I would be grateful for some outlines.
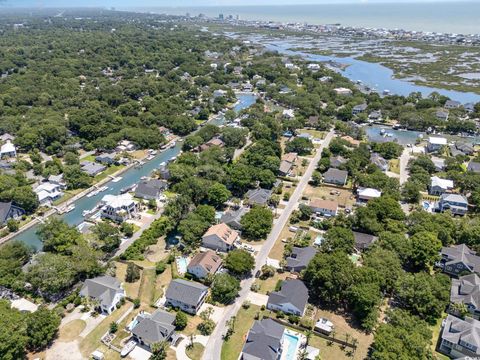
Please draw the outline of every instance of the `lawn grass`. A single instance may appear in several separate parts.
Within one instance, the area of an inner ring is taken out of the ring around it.
[[[436,324],[432,326],[429,327],[432,332],[431,350],[433,355],[435,359],[440,360],[445,360],[449,359],[447,356],[440,353],[436,351],[436,346],[442,329],[441,325],[443,320],[446,316],[447,315],[446,313],[442,313],[441,317],[438,319]]]
[[[204,351],[204,347],[202,344],[194,342],[192,347],[188,347],[188,345],[186,349],[186,354],[190,359],[195,360],[200,360],[202,357]]]
[[[104,179],[110,175],[112,175],[126,166],[123,165],[111,165],[111,166],[106,168],[103,172],[99,174],[94,177],[94,183],[97,183]]]
[[[186,327],[181,331],[181,333],[187,336],[199,334],[197,327],[203,320],[197,315],[193,316],[189,314],[186,314],[188,318],[188,322]]]
[[[69,322],[63,326],[59,329],[58,341],[63,342],[69,342],[74,340],[83,330],[86,326],[86,322],[80,319],[76,319],[70,322]]]
[[[139,295],[140,301],[142,306],[150,307],[154,301],[155,287],[156,274],[154,268],[149,268],[142,271],[141,283],[139,291]]]
[[[164,272],[156,277],[155,291],[154,296],[154,301],[155,301],[162,297],[166,289],[170,283],[172,279],[171,267],[167,266]]]
[[[139,294],[140,281],[137,281],[133,283],[129,283],[125,281],[125,277],[127,268],[127,264],[121,262],[117,262],[115,263],[116,267],[116,277],[123,285],[126,292],[126,296],[132,299],[138,298]]]
[[[285,273],[277,273],[272,277],[265,279],[264,280],[259,278],[255,282],[255,284],[259,284],[260,288],[257,292],[261,294],[267,294],[275,290],[276,285],[279,280],[284,280],[291,274],[287,272],[283,272]]]
[[[108,316],[97,326],[81,341],[79,346],[82,354],[88,358],[93,351],[98,348],[101,343],[101,339],[104,334],[109,330],[111,322],[115,322],[132,307],[131,303],[126,302],[121,308],[116,310]]]
[[[80,188],[82,189],[68,190],[64,191],[64,195],[60,198],[56,200],[52,203],[52,205],[56,206],[61,204],[69,200],[81,192],[85,190],[86,189]]]
[[[399,175],[400,173],[400,160],[398,159],[393,159],[389,161],[389,170],[394,173]]]

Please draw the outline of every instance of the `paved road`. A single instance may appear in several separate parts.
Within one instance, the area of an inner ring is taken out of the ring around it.
[[[399,164],[400,170],[400,185],[403,185],[408,179],[409,175],[407,169],[408,163],[411,157],[412,148],[406,147],[402,153],[402,154],[400,158],[400,166]]]
[[[321,157],[321,153],[324,147],[327,147],[334,135],[334,131],[330,131],[327,135],[321,146],[317,151],[291,197],[287,205],[280,216],[275,222],[271,232],[258,254],[256,260],[256,266],[253,272],[254,275],[266,262],[267,257],[288,220],[292,212],[296,207],[315,169],[317,164]],[[221,350],[223,341],[222,337],[226,329],[226,323],[232,316],[236,314],[240,307],[247,298],[255,278],[252,277],[242,281],[242,288],[235,303],[229,306],[224,313],[223,318],[219,320],[214,331],[210,337],[204,351],[203,360],[219,360],[221,357]]]

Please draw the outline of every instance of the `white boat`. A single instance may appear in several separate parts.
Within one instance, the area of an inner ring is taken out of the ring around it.
[[[65,210],[65,213],[68,213],[74,210],[75,209],[75,205],[73,204],[69,205]]]
[[[95,191],[93,191],[89,193],[85,196],[88,198],[90,198],[94,196],[95,194],[96,196]]]
[[[386,130],[382,128],[380,131],[380,134],[383,135],[386,133]]]
[[[100,188],[99,187],[98,192],[102,192],[108,190],[108,186],[104,186]]]
[[[113,180],[111,181],[115,183],[121,180],[123,178],[121,177],[114,177],[116,178],[112,179]]]
[[[120,355],[122,356],[120,357],[125,357],[136,347],[136,343],[134,340],[130,340],[122,349]]]
[[[151,160],[155,157],[152,153],[151,155],[147,156],[146,159],[146,160],[150,161]]]

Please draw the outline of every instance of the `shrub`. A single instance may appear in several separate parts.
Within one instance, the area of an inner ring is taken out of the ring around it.
[[[133,300],[134,309],[135,308],[139,308],[141,303],[140,304],[140,299],[137,298]]]
[[[157,275],[161,274],[166,270],[166,266],[168,266],[162,261],[161,261],[156,264],[156,273]]]
[[[201,335],[208,336],[212,333],[216,325],[212,320],[208,319],[198,325],[197,328],[200,331]]]
[[[299,316],[297,316],[292,314],[288,316],[288,319],[290,323],[294,324],[298,324],[300,320]]]
[[[118,330],[118,324],[115,322],[111,322],[110,325],[110,332],[112,333],[116,333]]]
[[[140,269],[136,264],[129,262],[127,268],[125,277],[125,281],[131,283],[135,282],[140,279]]]
[[[186,327],[188,322],[188,318],[186,314],[184,312],[180,311],[178,311],[175,318],[175,325],[177,330],[182,330]]]

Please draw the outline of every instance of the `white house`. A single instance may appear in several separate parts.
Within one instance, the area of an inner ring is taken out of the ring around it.
[[[294,115],[294,110],[292,109],[285,109],[284,111],[283,109],[282,116],[285,118],[290,119],[294,118],[295,114]]]
[[[122,222],[128,219],[134,218],[137,213],[138,209],[138,202],[134,200],[132,196],[128,194],[114,195],[106,195],[102,198],[101,202],[102,206],[101,216],[112,220],[116,222]]]
[[[96,302],[100,310],[104,313],[110,314],[115,310],[116,306],[126,295],[121,283],[115,278],[110,276],[102,276],[95,278],[86,280],[79,294],[80,296],[88,298]]]
[[[427,146],[427,150],[430,152],[435,152],[441,149],[442,147],[447,145],[447,140],[446,138],[438,137],[429,137]]]
[[[234,230],[224,223],[222,223],[215,225],[211,226],[207,231],[202,237],[202,246],[209,248],[213,250],[227,252],[233,249],[235,243],[239,238],[239,234]]]
[[[16,157],[16,149],[13,143],[9,140],[7,140],[0,148],[0,158],[12,158]]]
[[[454,184],[452,180],[445,179],[442,179],[436,176],[432,176],[434,177],[431,177],[431,183],[429,189],[429,194],[434,195],[440,195],[454,188]]]
[[[62,186],[58,184],[46,182],[39,185],[34,191],[37,195],[40,205],[44,205],[49,204],[63,196]]]
[[[345,88],[341,87],[343,88],[335,88],[334,91],[337,95],[341,95],[346,96],[352,95],[352,93],[353,93],[351,89]]]
[[[380,197],[382,193],[378,190],[373,188],[359,188],[357,192],[357,196],[359,201],[367,202],[372,199]]]
[[[326,216],[336,216],[338,213],[338,204],[336,201],[330,200],[325,200],[317,198],[315,198],[310,201],[309,206],[314,213]]]

